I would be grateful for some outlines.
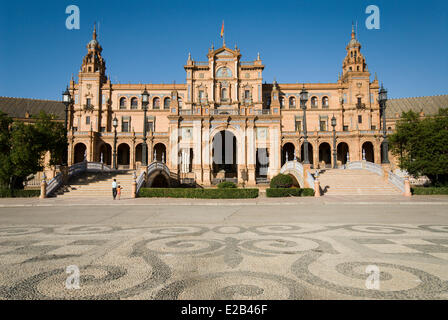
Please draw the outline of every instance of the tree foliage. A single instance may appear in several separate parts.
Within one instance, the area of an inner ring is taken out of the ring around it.
[[[421,119],[418,114],[412,111],[404,112],[397,124],[395,133],[390,136],[390,140],[391,152],[399,159],[399,167],[415,177],[422,176],[427,176],[434,185],[448,184],[448,108],[446,109],[440,109],[437,116]]]
[[[21,188],[23,185],[23,180],[28,176],[42,170],[44,165],[44,156],[49,150],[51,155],[50,165],[60,164],[67,144],[64,131],[64,126],[60,123],[54,121],[54,117],[43,112],[40,113],[34,124],[26,124],[19,121],[13,122],[13,120],[4,113],[0,112],[0,184],[11,189]]]

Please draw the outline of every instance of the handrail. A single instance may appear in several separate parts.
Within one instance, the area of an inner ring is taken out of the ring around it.
[[[297,171],[298,173],[298,177],[297,177],[299,181],[298,181],[301,186],[305,185],[304,184],[304,180],[303,173],[304,171],[302,163],[301,163],[297,161],[287,161],[283,166],[280,171],[280,173],[284,173],[288,170]]]
[[[64,174],[60,173],[57,175],[52,179],[50,181],[47,186],[46,193],[47,198],[50,195],[60,187],[63,183],[63,175]]]
[[[103,163],[82,161],[82,162],[74,164],[68,168],[67,175],[68,175],[67,180],[76,175],[86,172],[110,172],[114,170]],[[46,193],[47,197],[54,193],[58,189],[64,184],[64,177],[62,172],[51,179],[47,186]]]
[[[140,189],[143,185],[145,181],[145,176],[146,172],[144,171],[143,170],[137,179],[137,183],[136,194],[138,195]]]
[[[344,167],[347,169],[364,169],[379,175],[380,176],[384,176],[384,171],[381,165],[366,161],[352,161],[354,162],[350,162]]]
[[[389,171],[388,174],[388,181],[393,184],[399,189],[403,192],[405,192],[405,179],[395,174],[391,171]]]

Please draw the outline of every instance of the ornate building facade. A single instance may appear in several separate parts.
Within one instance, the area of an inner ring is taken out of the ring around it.
[[[332,153],[336,152],[336,161],[338,165],[351,161],[364,160],[381,164],[382,116],[378,100],[379,85],[376,75],[373,82],[354,30],[346,48],[347,53],[342,65],[342,73],[335,83],[263,83],[264,64],[259,55],[254,61],[243,61],[239,48],[229,49],[224,43],[221,48],[208,50],[206,61],[195,61],[189,56],[184,67],[186,74],[186,84],[114,84],[106,77],[106,63],[102,56],[102,50],[94,30],[92,39],[87,46],[87,54],[83,60],[77,83],[72,79],[69,88],[73,101],[69,113],[69,165],[85,160],[113,164],[115,154],[118,168],[137,169],[141,167],[144,124],[147,128],[148,164],[156,160],[165,162],[171,171],[192,178],[199,184],[208,185],[223,177],[254,185],[258,179],[268,179],[279,173],[281,166],[288,160],[304,161],[304,113],[300,106],[300,92],[305,88],[310,95],[306,105],[306,124],[310,164],[315,168],[330,167],[334,161]],[[142,94],[145,90],[150,94],[146,123],[142,106]],[[334,116],[335,120],[336,145],[333,141],[333,129],[331,120]],[[114,118],[118,126],[113,126]]]

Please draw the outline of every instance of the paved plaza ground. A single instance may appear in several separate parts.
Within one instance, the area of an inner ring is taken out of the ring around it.
[[[236,200],[130,199],[118,201],[106,199],[78,199],[68,200],[48,199],[0,199],[0,299],[448,299],[448,197],[439,196],[401,197],[327,197],[307,198]],[[67,266],[77,266],[80,271],[80,290],[66,290]],[[368,266],[379,269],[379,289],[368,289],[366,279],[374,276],[365,272]]]

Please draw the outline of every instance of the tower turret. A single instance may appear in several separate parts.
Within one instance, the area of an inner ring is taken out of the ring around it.
[[[361,53],[361,45],[357,39],[353,24],[352,26],[351,39],[346,48],[347,52],[347,56],[345,58],[343,62],[343,77],[349,72],[366,72],[368,71],[366,62],[364,57]]]

